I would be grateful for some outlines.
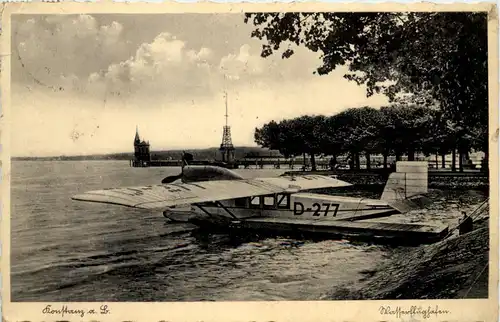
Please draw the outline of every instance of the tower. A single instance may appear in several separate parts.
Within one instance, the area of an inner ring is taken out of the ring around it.
[[[138,132],[138,128],[136,125],[136,132],[134,140],[134,160],[133,165],[137,167],[148,167],[151,160],[150,150],[150,146],[149,142],[143,141],[140,140],[140,137]]]
[[[222,162],[230,163],[234,161],[234,147],[232,143],[230,126],[228,124],[228,110],[227,97],[227,93],[225,93],[225,106],[226,110],[225,117],[225,124],[223,127],[223,132],[222,141],[219,149],[221,153],[222,157]]]
[[[134,140],[134,146],[138,145],[139,143],[140,145],[140,137],[138,131],[138,126],[136,126],[136,132]]]

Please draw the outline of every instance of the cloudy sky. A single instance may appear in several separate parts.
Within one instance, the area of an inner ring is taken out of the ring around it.
[[[220,144],[224,119],[224,91],[227,91],[233,143],[237,145],[255,145],[253,138],[254,129],[269,121],[309,114],[334,114],[347,108],[368,105],[376,107],[387,103],[385,97],[377,96],[367,99],[364,88],[342,78],[346,69],[341,68],[326,76],[312,75],[320,63],[318,54],[299,48],[289,60],[283,60],[278,56],[260,58],[261,41],[249,37],[253,26],[245,24],[241,14],[216,14],[107,15],[86,15],[14,16],[12,28],[12,155],[17,156],[69,155],[133,151],[132,143],[137,125],[142,138],[150,141],[153,150],[210,147]]]

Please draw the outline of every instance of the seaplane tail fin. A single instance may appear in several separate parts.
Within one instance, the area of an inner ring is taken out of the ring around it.
[[[422,195],[428,192],[428,161],[398,161],[396,164],[396,172],[390,174],[380,200],[384,200],[388,202],[395,202],[409,199],[413,197]]]

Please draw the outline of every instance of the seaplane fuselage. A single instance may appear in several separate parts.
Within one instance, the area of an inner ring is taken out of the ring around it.
[[[193,205],[188,205],[170,208],[164,211],[164,216],[175,221],[188,221],[194,218],[207,220],[211,217],[233,219],[243,219],[255,217],[267,217],[305,219],[332,220],[365,219],[391,215],[400,212],[389,205],[386,201],[374,199],[325,195],[312,193],[282,193],[265,196],[248,197],[216,202],[209,202]]]

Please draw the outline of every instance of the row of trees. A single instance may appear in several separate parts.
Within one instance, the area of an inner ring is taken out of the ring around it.
[[[255,132],[256,141],[263,146],[275,148],[289,155],[305,152],[311,154],[314,165],[314,154],[323,153],[334,155],[341,152],[352,154],[356,159],[362,153],[407,154],[410,160],[416,151],[465,154],[471,147],[485,152],[488,158],[488,94],[487,31],[488,27],[487,12],[268,12],[246,14],[245,21],[255,27],[251,36],[262,40],[262,58],[278,53],[284,60],[294,55],[294,47],[301,46],[321,54],[321,62],[316,72],[320,75],[328,74],[338,66],[349,66],[349,72],[343,77],[367,87],[367,97],[379,92],[387,95],[391,103],[400,103],[377,111],[369,108],[352,109],[331,117],[302,117],[277,123],[273,121]]]
[[[303,116],[278,122],[272,121],[255,130],[255,141],[263,147],[278,150],[286,157],[291,157],[306,154],[310,156],[312,169],[316,169],[315,156],[324,155],[332,156],[334,160],[341,155],[348,155],[354,163],[354,168],[359,169],[361,155],[365,155],[367,167],[370,168],[370,155],[381,154],[384,158],[384,167],[387,167],[387,159],[389,155],[394,155],[398,161],[405,154],[409,160],[415,160],[415,153],[434,154],[441,155],[441,161],[444,167],[445,155],[451,153],[453,157],[452,169],[456,169],[455,158],[456,154],[460,155],[458,168],[463,169],[462,161],[472,149],[487,152],[487,143],[485,146],[483,130],[476,128],[463,129],[446,118],[440,109],[427,107],[404,105],[393,105],[376,109],[368,107],[352,108],[332,116]]]

